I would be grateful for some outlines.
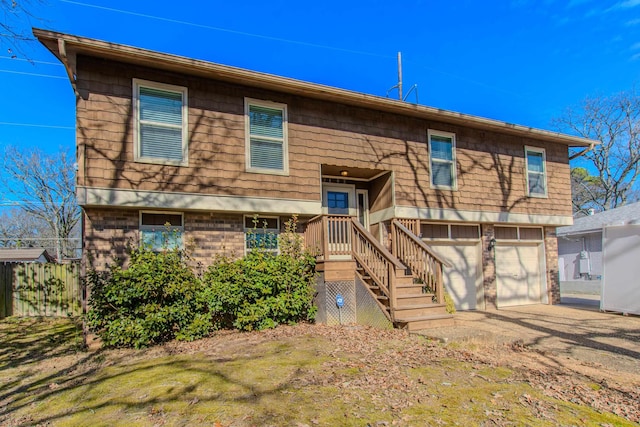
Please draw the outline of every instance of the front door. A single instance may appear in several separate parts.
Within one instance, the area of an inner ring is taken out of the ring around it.
[[[355,186],[343,184],[330,184],[323,187],[323,211],[329,215],[348,215],[352,216],[356,215],[356,207]],[[351,251],[351,226],[349,217],[337,217],[329,218],[328,230],[327,228],[328,238],[329,254],[331,258],[337,258],[350,257]]]

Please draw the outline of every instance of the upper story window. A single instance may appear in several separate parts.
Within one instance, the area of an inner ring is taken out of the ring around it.
[[[546,162],[544,149],[529,147],[525,147],[527,176],[527,195],[531,197],[547,197],[546,170]]]
[[[135,79],[133,83],[134,113],[134,153],[135,161],[186,166],[188,162],[187,88]]]
[[[254,172],[278,174],[284,175],[288,174],[287,114],[287,105],[245,98],[246,159],[247,171]]]
[[[432,188],[438,188],[455,190],[457,185],[456,175],[455,148],[455,134],[447,132],[429,130],[428,133],[430,162],[430,180]]]
[[[154,251],[158,251],[166,249],[183,248],[184,217],[182,213],[168,212],[140,212],[140,235],[142,244]]]

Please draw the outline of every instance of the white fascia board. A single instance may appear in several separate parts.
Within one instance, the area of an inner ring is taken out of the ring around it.
[[[150,209],[195,210],[206,211],[221,211],[243,213],[257,213],[319,215],[322,211],[320,201],[311,201],[307,200],[254,197],[167,192],[115,189],[88,187],[78,187],[77,192],[78,204],[83,207],[120,207]]]
[[[552,226],[562,226],[571,225],[573,220],[571,216],[547,215],[501,212],[478,211],[445,209],[439,208],[428,208],[404,206],[397,206],[370,213],[370,219],[371,223],[375,223],[392,219],[393,218],[410,218],[426,220],[454,222],[494,223],[530,224]]]

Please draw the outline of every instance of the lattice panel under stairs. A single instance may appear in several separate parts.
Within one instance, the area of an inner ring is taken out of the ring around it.
[[[328,325],[345,324],[351,324],[356,323],[356,308],[357,304],[356,300],[355,283],[352,281],[336,281],[334,282],[325,282],[326,290],[326,322]],[[345,304],[339,309],[336,303],[336,298],[339,293],[342,297]]]
[[[356,299],[356,320],[358,324],[371,326],[382,329],[393,329],[393,325],[385,315],[375,299],[368,290],[366,284],[356,277],[355,285]]]

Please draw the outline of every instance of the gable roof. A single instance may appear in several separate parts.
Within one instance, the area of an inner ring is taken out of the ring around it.
[[[574,219],[574,225],[557,228],[556,233],[559,236],[577,234],[589,233],[602,231],[603,226],[619,224],[626,224],[635,221],[640,221],[640,201],[610,210],[605,211],[592,215]]]
[[[55,259],[51,256],[50,256],[46,249],[42,248],[26,248],[22,249],[12,248],[2,248],[0,251],[0,262],[31,262],[38,261],[43,256],[49,263]]]
[[[355,106],[458,125],[471,126],[475,128],[499,132],[578,147],[587,147],[599,144],[597,141],[584,138],[500,121],[406,102],[293,79],[159,52],[67,34],[34,28],[32,33],[64,64],[72,85],[76,90],[75,71],[76,55],[87,55],[132,64],[224,81]]]

